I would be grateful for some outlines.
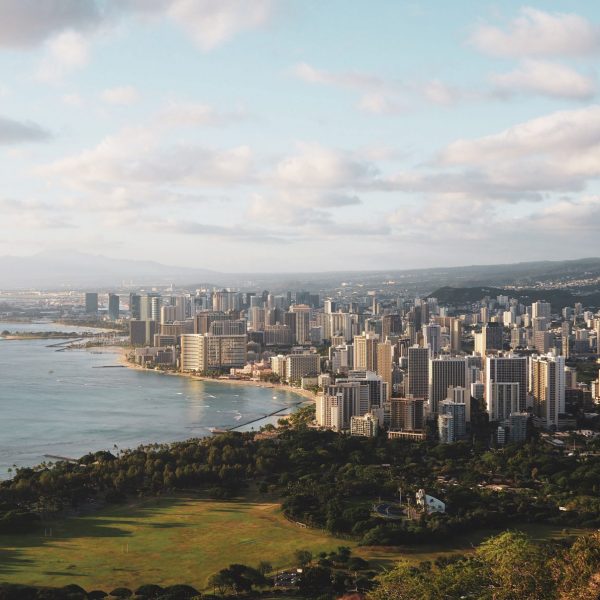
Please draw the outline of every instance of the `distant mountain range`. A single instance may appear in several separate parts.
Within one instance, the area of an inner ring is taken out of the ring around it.
[[[167,285],[171,283],[196,282],[217,282],[222,278],[216,272],[206,269],[198,269],[170,266],[151,261],[142,261],[123,259],[115,259],[102,256],[80,253],[41,253],[32,256],[20,257],[8,256],[0,257],[0,290],[13,289],[44,288],[48,289],[71,288],[101,288],[117,286],[130,283],[141,286],[148,285]]]
[[[538,282],[555,281],[592,280],[600,278],[600,258],[585,258],[576,260],[527,262],[512,264],[397,270],[349,271],[275,274],[262,273],[225,273],[208,269],[171,266],[152,261],[121,259],[74,252],[56,252],[23,257],[8,256],[0,257],[0,290],[17,289],[107,289],[130,285],[139,287],[176,285],[190,287],[205,284],[275,290],[309,290],[330,289],[340,286],[343,282],[360,283],[378,290],[385,282],[393,281],[400,287],[405,287],[412,293],[426,294],[445,286],[463,288],[483,286],[496,287],[515,285],[526,287]]]

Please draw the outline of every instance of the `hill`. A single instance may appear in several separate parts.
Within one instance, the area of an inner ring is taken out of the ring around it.
[[[494,298],[500,295],[504,295],[514,298],[527,305],[537,301],[550,302],[554,311],[558,311],[567,306],[573,306],[577,302],[581,302],[588,307],[600,307],[600,292],[597,288],[587,293],[576,293],[563,289],[521,289],[517,290],[509,288],[478,286],[470,287],[457,287],[445,286],[435,290],[428,296],[436,298],[440,304],[462,305],[476,302],[487,296]]]

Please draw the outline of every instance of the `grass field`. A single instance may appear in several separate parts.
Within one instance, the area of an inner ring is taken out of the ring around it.
[[[321,531],[301,528],[287,521],[283,516],[278,504],[250,499],[232,502],[214,501],[188,496],[148,499],[127,506],[107,508],[88,516],[72,518],[46,525],[52,528],[52,537],[36,534],[13,536],[0,536],[0,581],[61,586],[70,583],[76,583],[89,590],[96,588],[105,589],[122,585],[134,588],[143,583],[171,584],[187,583],[203,589],[210,575],[231,563],[237,562],[255,566],[262,560],[268,560],[277,568],[293,566],[293,554],[296,549],[308,549],[315,553],[337,549],[340,545],[351,546],[357,554],[381,567],[389,567],[401,557],[416,562],[433,559],[441,555],[468,549],[495,532],[488,531],[458,538],[449,547],[389,548],[357,548],[354,543],[328,535]],[[544,538],[563,535],[558,528],[538,526],[528,528],[533,537]]]

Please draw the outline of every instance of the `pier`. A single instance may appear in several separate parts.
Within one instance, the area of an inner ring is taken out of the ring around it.
[[[292,407],[296,407],[304,404],[305,400],[292,404],[257,418],[253,419],[242,424],[239,424],[232,427],[226,428],[226,432],[231,432],[236,430],[240,428],[262,420],[269,417],[274,416],[285,411],[290,409]]]

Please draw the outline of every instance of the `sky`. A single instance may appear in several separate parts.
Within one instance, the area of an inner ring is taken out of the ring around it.
[[[580,1],[521,2],[353,0],[0,0],[0,256],[78,252],[235,272],[265,272],[400,269],[600,256],[600,2]]]

